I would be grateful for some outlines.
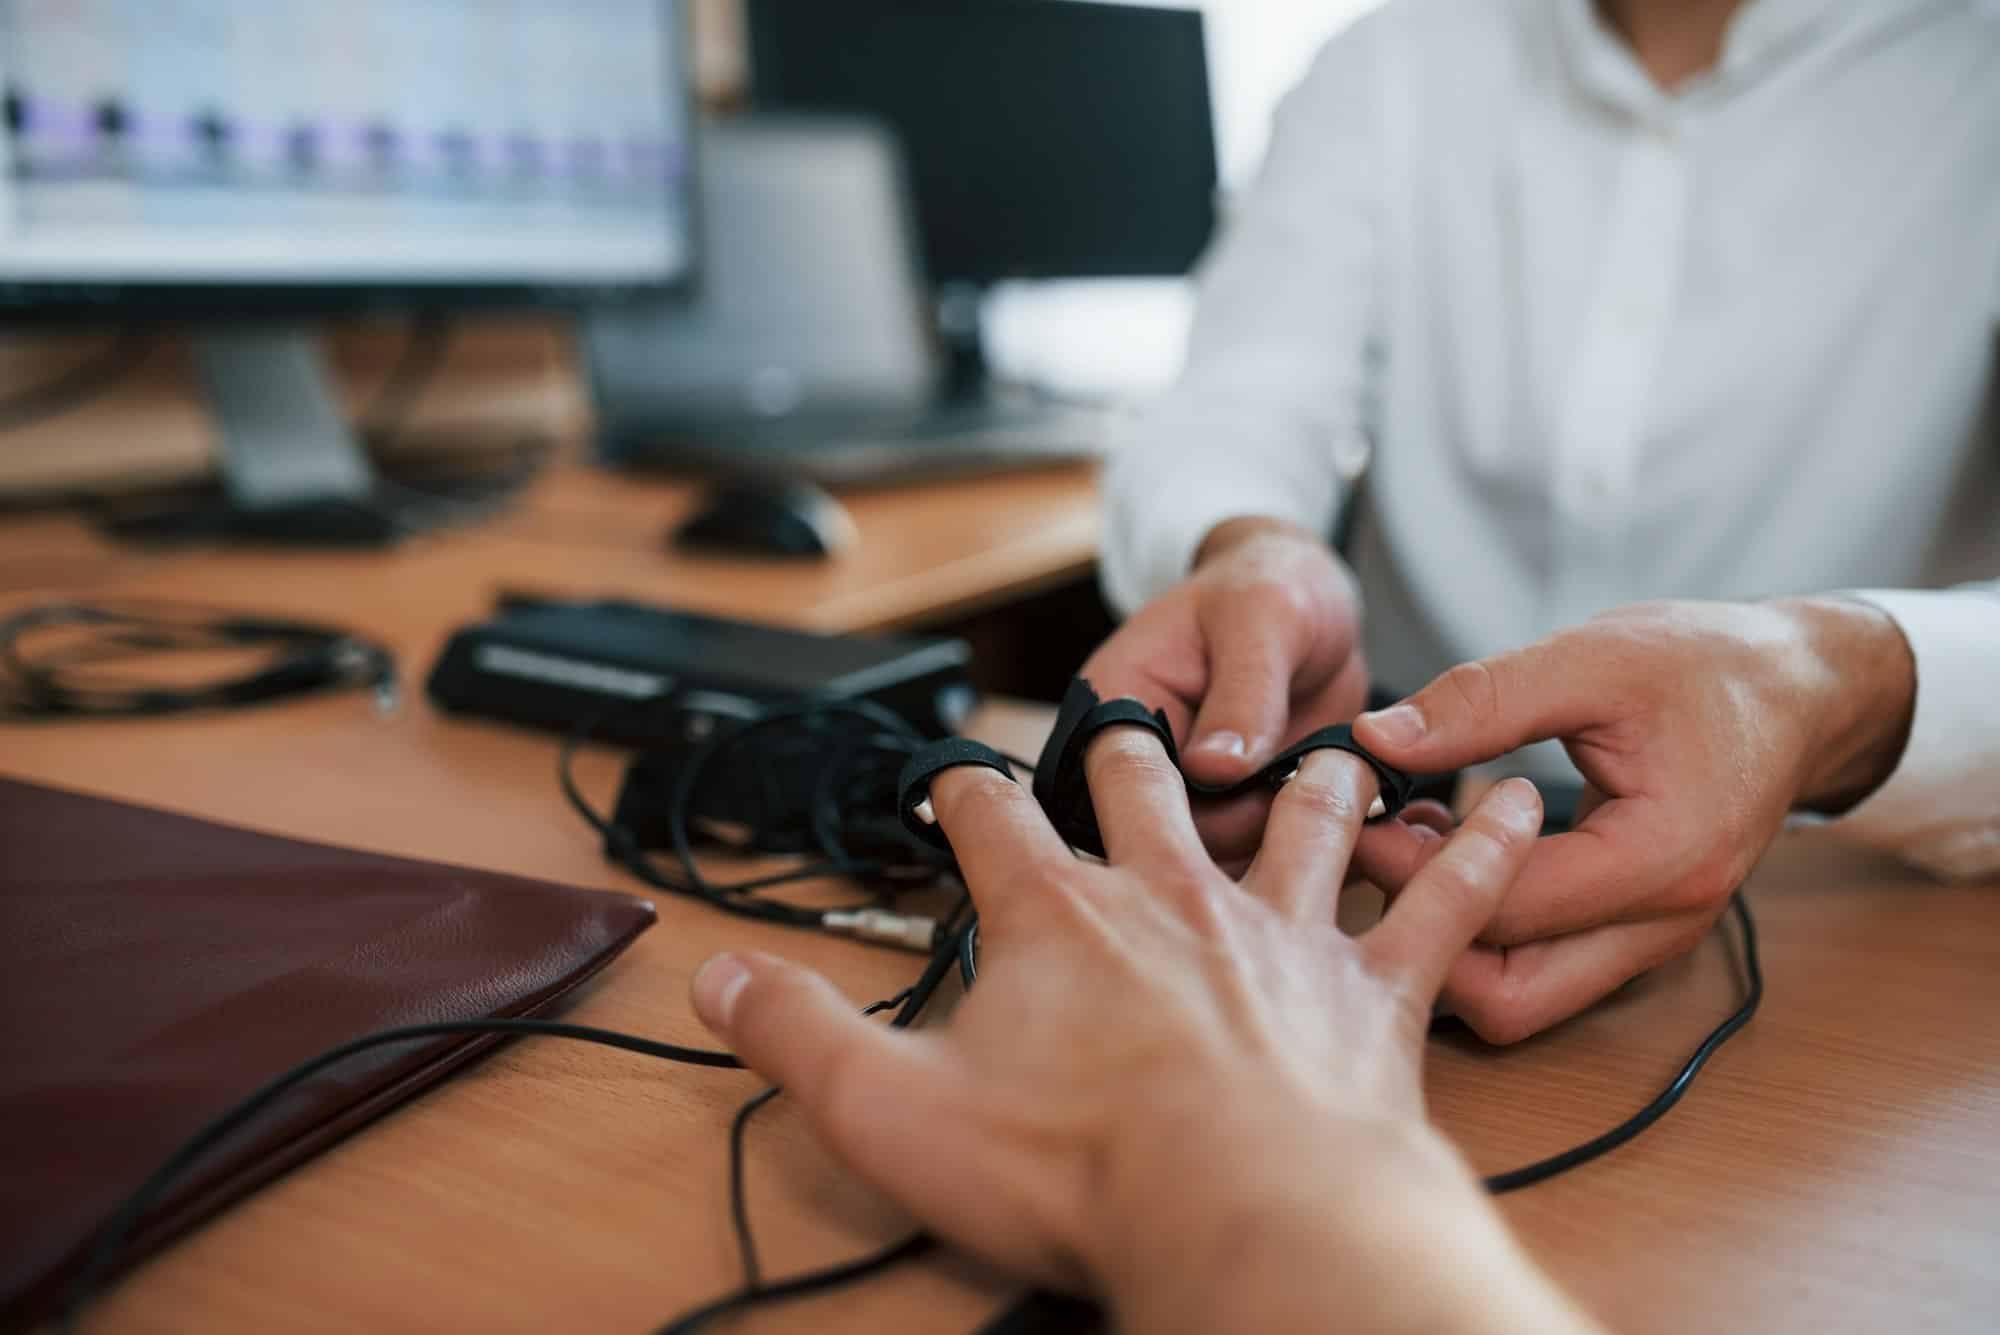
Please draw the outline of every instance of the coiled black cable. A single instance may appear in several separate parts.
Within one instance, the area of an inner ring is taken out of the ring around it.
[[[329,689],[370,687],[385,710],[395,704],[397,678],[394,656],[384,647],[338,627],[183,603],[130,601],[97,603],[58,602],[33,606],[0,619],[0,718],[19,720],[156,716],[247,705]],[[255,666],[191,681],[181,677],[141,677],[129,671],[133,662],[222,651],[255,651],[267,656]]]

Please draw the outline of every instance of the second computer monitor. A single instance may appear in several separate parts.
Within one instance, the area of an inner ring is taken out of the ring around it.
[[[985,283],[1007,278],[1162,275],[1185,273],[1204,249],[1214,225],[1217,166],[1202,15],[1194,10],[1056,0],[849,0],[836,4],[750,0],[755,98],[760,108],[870,114],[887,122],[904,141],[921,219],[927,267],[933,281]]]

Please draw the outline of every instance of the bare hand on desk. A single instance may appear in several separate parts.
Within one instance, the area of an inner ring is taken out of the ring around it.
[[[1488,1041],[1511,1042],[1556,1023],[1701,940],[1794,809],[1837,812],[1874,790],[1894,768],[1909,730],[1915,685],[1910,650],[1892,619],[1869,605],[1829,597],[1755,604],[1655,603],[1620,609],[1520,650],[1455,668],[1397,707],[1356,720],[1355,737],[1391,765],[1436,772],[1489,761],[1530,742],[1559,738],[1588,784],[1575,830],[1538,841],[1527,867],[1472,951],[1452,969],[1443,996]],[[1438,845],[1415,823],[1371,829],[1359,868],[1392,892]]]
[[[1025,789],[989,770],[962,768],[939,775],[931,796],[980,913],[982,972],[946,1026],[901,1032],[864,1020],[824,979],[769,955],[725,955],[707,963],[692,985],[698,1013],[745,1061],[800,1101],[822,1139],[856,1171],[936,1232],[1025,1278],[1107,1298],[1124,1330],[1322,1329],[1337,1317],[1344,1329],[1570,1330],[1578,1319],[1515,1248],[1467,1167],[1425,1120],[1420,1079],[1421,1047],[1436,990],[1527,858],[1541,814],[1534,788],[1522,781],[1499,786],[1408,883],[1390,914],[1361,939],[1336,928],[1333,907],[1376,783],[1366,765],[1340,752],[1315,753],[1275,800],[1260,854],[1240,883],[1217,870],[1196,834],[1182,780],[1150,733],[1114,726],[1092,743],[1085,766],[1110,857],[1104,865],[1071,854]]]
[[[1359,604],[1352,577],[1322,538],[1278,520],[1243,517],[1220,524],[1205,538],[1190,576],[1145,606],[1102,645],[1080,672],[1106,700],[1129,695],[1166,710],[1189,775],[1208,784],[1234,784],[1311,731],[1351,719],[1366,703],[1369,673],[1359,649]],[[1198,826],[1211,853],[1226,863],[1238,863],[1256,852],[1269,801],[1259,795],[1207,807]]]

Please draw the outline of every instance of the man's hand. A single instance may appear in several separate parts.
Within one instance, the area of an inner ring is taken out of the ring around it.
[[[1074,857],[1025,790],[990,770],[962,768],[938,776],[931,796],[980,912],[980,981],[941,1030],[899,1032],[865,1020],[823,979],[768,955],[728,955],[708,962],[692,984],[699,1014],[746,1062],[798,1099],[821,1138],[855,1170],[935,1231],[1028,1279],[1108,1297],[1126,1329],[1576,1330],[1583,1324],[1513,1246],[1469,1171],[1422,1117],[1421,1048],[1436,988],[1499,901],[1532,847],[1541,809],[1531,784],[1500,785],[1409,881],[1382,923],[1358,940],[1338,931],[1333,909],[1376,782],[1365,763],[1339,752],[1314,753],[1275,800],[1261,853],[1240,883],[1219,871],[1199,843],[1181,779],[1150,732],[1107,728],[1086,752],[1086,771],[1108,851],[1105,865]]]
[[[1168,713],[1188,774],[1205,783],[1231,783],[1243,778],[1292,742],[1319,728],[1351,719],[1367,701],[1367,669],[1358,648],[1359,611],[1353,578],[1323,539],[1281,521],[1246,517],[1221,524],[1203,541],[1192,575],[1141,609],[1091,657],[1081,671],[1104,699],[1131,696]],[[1211,854],[1226,862],[1254,853],[1264,825],[1269,799],[1252,796],[1202,811],[1199,827]]]
[[[1530,742],[1559,738],[1588,784],[1575,831],[1540,840],[1524,873],[1472,951],[1453,968],[1443,996],[1489,1042],[1514,1042],[1570,1016],[1635,976],[1691,948],[1701,939],[1794,809],[1839,812],[1868,794],[1894,770],[1911,724],[1915,690],[1913,657],[1894,621],[1866,604],[1835,599],[1803,599],[1759,604],[1659,603],[1621,609],[1518,651],[1454,668],[1404,703],[1357,720],[1355,737],[1390,764],[1418,771],[1440,771],[1488,761]],[[1407,823],[1371,829],[1357,866],[1390,892],[1437,847],[1435,834]]]

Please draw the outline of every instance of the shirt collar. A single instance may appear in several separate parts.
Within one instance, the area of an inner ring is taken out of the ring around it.
[[[1855,21],[1879,21],[1916,0],[1780,0],[1747,0],[1732,17],[1725,38],[1723,55],[1716,70],[1683,86],[1690,93],[1715,83],[1736,84],[1752,79],[1789,51]],[[1661,114],[1676,100],[1653,83],[1621,36],[1601,17],[1595,0],[1556,0],[1559,38],[1570,74],[1584,91],[1618,109],[1646,118]]]

